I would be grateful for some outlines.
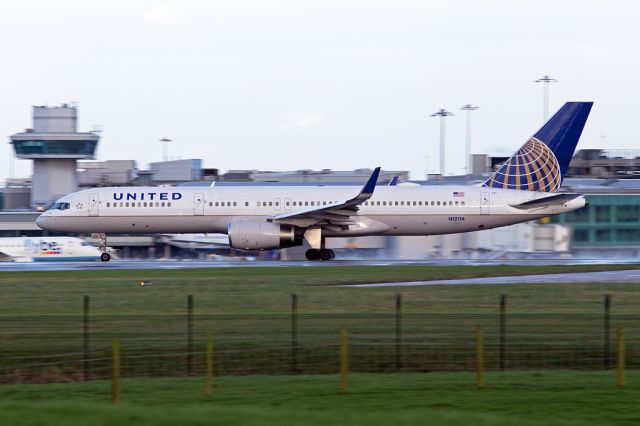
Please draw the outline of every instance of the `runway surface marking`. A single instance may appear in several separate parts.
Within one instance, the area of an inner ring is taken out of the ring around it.
[[[614,271],[589,272],[577,273],[551,274],[511,276],[490,277],[466,279],[448,280],[419,281],[386,283],[376,283],[352,285],[348,285],[343,287],[404,287],[438,285],[460,285],[483,284],[526,284],[530,283],[549,284],[580,283],[640,283],[640,275],[637,270],[618,270]]]

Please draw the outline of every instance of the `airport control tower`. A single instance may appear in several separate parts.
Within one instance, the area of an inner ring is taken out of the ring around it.
[[[82,159],[93,159],[99,138],[97,133],[82,133],[77,131],[77,107],[64,104],[57,107],[33,106],[33,128],[10,136],[17,158],[33,160],[33,172],[31,198],[31,207],[46,207],[60,197],[77,190],[76,161]]]

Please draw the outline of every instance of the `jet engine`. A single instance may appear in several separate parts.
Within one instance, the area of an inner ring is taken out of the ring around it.
[[[228,227],[228,234],[230,246],[239,249],[276,249],[302,245],[302,238],[295,235],[295,228],[265,221],[243,220],[238,220],[230,223]]]

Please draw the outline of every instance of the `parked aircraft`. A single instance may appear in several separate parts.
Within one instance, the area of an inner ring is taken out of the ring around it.
[[[334,257],[333,251],[325,247],[325,237],[384,235],[430,235],[466,232],[510,225],[582,208],[587,203],[581,194],[558,192],[592,106],[592,102],[570,102],[565,105],[484,183],[479,186],[376,186],[380,168],[374,170],[364,187],[328,186],[216,187],[215,182],[209,187],[133,187],[93,188],[70,194],[62,198],[38,218],[36,223],[44,229],[62,232],[101,233],[102,261],[111,258],[106,250],[107,233],[228,233],[230,247],[242,249],[276,249],[300,245],[306,240],[310,247],[305,256],[310,260],[328,260]]]
[[[0,260],[29,262],[30,261],[93,261],[99,259],[102,254],[100,250],[89,243],[81,239],[72,237],[18,237],[14,238],[0,238]]]

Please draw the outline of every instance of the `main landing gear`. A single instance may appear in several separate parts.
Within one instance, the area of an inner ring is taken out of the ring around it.
[[[330,249],[321,248],[323,249],[310,249],[306,251],[305,255],[307,259],[311,261],[316,260],[328,261],[335,258],[335,252]]]
[[[100,241],[98,248],[101,251],[100,260],[104,262],[108,262],[111,258],[110,254],[107,251],[107,238],[106,234],[102,233],[101,233],[97,235],[97,236]]]

